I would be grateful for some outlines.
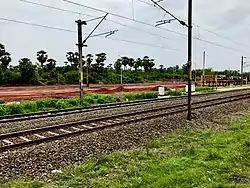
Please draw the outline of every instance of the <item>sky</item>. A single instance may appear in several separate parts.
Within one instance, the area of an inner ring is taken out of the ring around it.
[[[65,56],[68,51],[77,51],[77,29],[75,21],[79,19],[88,20],[105,15],[105,12],[114,13],[108,15],[106,19],[95,32],[96,34],[119,29],[114,35],[105,38],[105,36],[90,38],[87,43],[88,47],[84,48],[84,55],[89,53],[94,54],[105,52],[107,56],[106,64],[113,64],[119,56],[126,56],[134,58],[142,58],[147,55],[151,58],[155,59],[156,66],[163,65],[166,67],[176,65],[180,66],[187,62],[187,28],[174,21],[169,24],[165,24],[158,27],[154,27],[157,21],[170,19],[171,17],[158,8],[151,5],[151,0],[67,0],[78,4],[78,5],[60,0],[7,0],[0,0],[0,43],[3,43],[13,59],[12,64],[15,66],[20,58],[27,57],[36,62],[36,52],[42,49],[48,52],[49,57],[56,59],[59,65],[63,65],[66,58]],[[240,66],[241,56],[250,57],[250,3],[246,0],[241,0],[237,1],[233,0],[198,0],[193,2],[193,68],[202,68],[202,63],[203,51],[206,51],[206,67],[210,67],[216,70],[231,69],[239,70]],[[172,13],[185,21],[187,18],[187,0],[163,0],[159,4]],[[96,20],[83,27],[83,39],[95,26],[99,20]],[[24,24],[23,22],[64,29],[64,31]],[[48,6],[57,8],[70,10],[71,12],[60,11],[55,9],[49,8]],[[46,7],[29,3],[38,3],[47,6]],[[136,20],[147,24],[142,24],[132,20]],[[117,14],[124,17],[116,16],[113,14]],[[12,22],[14,20],[22,23]],[[93,7],[99,10],[89,8]]]

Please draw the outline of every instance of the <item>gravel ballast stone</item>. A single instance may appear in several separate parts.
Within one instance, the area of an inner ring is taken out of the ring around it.
[[[20,176],[35,179],[48,179],[53,175],[52,171],[58,170],[85,160],[86,158],[97,155],[101,153],[109,153],[115,151],[129,150],[143,145],[149,138],[161,135],[175,130],[192,129],[222,129],[226,127],[222,124],[226,121],[224,120],[231,121],[233,113],[248,111],[250,108],[249,104],[250,99],[243,100],[193,111],[193,121],[190,122],[186,121],[186,113],[175,114],[175,115],[152,119],[147,121],[140,121],[136,123],[123,125],[115,128],[111,128],[61,140],[55,141],[17,150],[0,153],[0,178],[3,179]]]
[[[187,100],[186,98],[184,99],[178,99],[172,98],[174,99],[164,101],[160,101],[150,102],[150,104],[145,104],[126,107],[119,107],[111,109],[92,111],[94,112],[87,112],[67,115],[55,117],[43,118],[34,120],[30,120],[18,122],[4,123],[0,123],[0,133],[6,133],[25,130],[33,128],[37,128],[42,127],[49,126],[57,124],[69,123],[69,122],[85,120],[93,118],[102,117],[111,115],[115,115],[123,113],[137,111],[154,108],[159,107],[181,104]],[[204,95],[198,96],[200,95],[194,95],[193,98],[193,102],[196,102],[208,99],[219,98],[217,97],[233,96],[233,95],[249,93],[250,95],[250,90],[243,90],[241,91],[235,91],[227,93],[220,93],[208,95],[208,96]]]

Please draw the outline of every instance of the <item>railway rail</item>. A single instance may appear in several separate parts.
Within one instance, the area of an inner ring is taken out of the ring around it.
[[[39,128],[16,132],[4,134],[0,134],[0,152],[8,151],[9,150],[38,144],[61,139],[82,134],[117,126],[135,122],[170,115],[185,112],[186,110],[186,104],[179,104],[177,105],[167,106],[154,108],[131,112],[121,114],[102,117],[69,123]],[[231,102],[250,98],[250,94],[239,94],[237,95],[220,98],[205,100],[193,103],[193,110],[208,107]]]
[[[187,97],[185,96],[180,96],[178,97],[164,98],[139,100],[127,102],[120,102],[107,104],[97,105],[86,107],[82,107],[66,109],[42,112],[31,113],[25,114],[21,114],[5,116],[0,116],[0,124],[3,123],[7,123],[23,121],[37,119],[62,116],[76,114],[94,111],[99,110],[104,110],[117,108],[122,107],[127,107],[146,104],[165,101],[172,100],[184,99]],[[215,92],[198,94],[194,96],[209,96],[226,93],[233,93],[243,91],[250,91],[250,89],[236,89],[238,90],[227,91]]]

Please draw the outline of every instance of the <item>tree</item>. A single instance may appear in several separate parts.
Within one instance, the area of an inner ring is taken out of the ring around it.
[[[164,65],[161,65],[159,66],[161,70],[164,69]]]
[[[97,63],[99,67],[104,67],[104,62],[105,62],[107,58],[105,53],[98,53],[100,54],[96,54],[97,59],[96,57],[96,63]]]
[[[1,62],[0,67],[4,70],[6,70],[10,63],[12,59],[11,60],[10,53],[6,52],[5,47],[4,45],[0,43],[0,64]]]
[[[114,65],[114,67],[116,71],[121,71],[122,65],[122,61],[119,57],[119,60],[118,58]]]
[[[68,63],[69,61],[72,67],[73,65],[76,69],[79,65],[79,55],[76,51],[75,53],[73,52],[67,52],[66,57],[68,61]]]
[[[48,63],[46,65],[46,69],[49,71],[53,70],[56,66],[56,60],[52,58],[51,58],[47,60]]]
[[[89,54],[85,57],[87,58],[86,63],[87,61],[86,73],[87,71],[87,82],[86,80],[87,84],[87,87],[89,87],[89,78],[90,70],[90,66],[93,61],[93,55],[91,54]]]
[[[36,67],[37,66],[33,65],[31,61],[29,60],[31,59],[25,58],[21,58],[23,59],[19,60],[19,69],[21,76],[21,84],[28,84],[35,83],[37,82]]]
[[[135,62],[136,61],[132,58],[129,58],[128,63],[128,64],[130,68],[130,69],[134,68]]]
[[[142,59],[144,69],[145,71],[149,71],[150,70],[155,66],[154,59],[150,59],[148,56],[144,56],[143,61]]]
[[[142,68],[143,63],[141,59],[142,58],[138,58],[135,62],[134,67],[136,71],[138,68]]]
[[[127,57],[122,57],[121,60],[123,67],[124,65],[124,70],[127,69],[127,65],[129,64],[129,58]]]
[[[104,71],[104,64],[105,66],[104,62],[105,62],[107,58],[105,53],[98,53],[100,54],[96,54],[96,58],[95,60],[96,62],[93,66],[94,71],[98,74],[102,74]]]
[[[46,53],[44,50],[41,50],[37,52],[37,60],[39,61],[40,65],[40,66],[43,70],[44,66],[44,62],[45,64],[48,59],[47,51]]]
[[[112,64],[110,64],[107,66],[108,70],[111,70],[112,68]]]
[[[188,66],[189,65],[185,64],[182,66],[182,74],[186,74],[187,76],[188,72]]]

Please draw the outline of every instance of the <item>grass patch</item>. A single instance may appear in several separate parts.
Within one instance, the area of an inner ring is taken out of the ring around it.
[[[75,98],[63,99],[55,99],[53,98],[41,99],[34,101],[24,101],[19,104],[11,103],[13,104],[0,104],[0,116],[10,115],[21,114],[36,112],[54,110],[66,109],[69,108],[80,107],[80,101],[78,97],[73,97]],[[104,104],[108,103],[119,102],[120,100],[119,98],[112,95],[94,94],[87,94],[85,95],[84,96],[84,102],[83,106],[87,106],[99,104]]]
[[[196,89],[196,92],[216,92],[216,88],[214,87],[210,87],[204,86],[206,87],[196,87],[195,91]]]
[[[250,159],[250,115],[247,115],[245,118],[232,124],[230,129],[224,132],[208,131],[188,131],[165,135],[160,138],[149,141],[144,147],[136,150],[125,152],[119,152],[108,155],[99,156],[91,159],[80,165],[66,169],[50,183],[34,181],[15,180],[5,183],[0,183],[0,187],[5,188],[13,187],[30,188],[66,188],[70,187],[74,188],[89,187],[153,187],[175,187],[179,188],[202,187],[215,188],[230,187],[250,187],[250,167],[249,163]]]
[[[158,96],[158,92],[142,92],[138,93],[129,93],[125,94],[125,98],[130,101],[137,100],[150,99],[157,98]]]

